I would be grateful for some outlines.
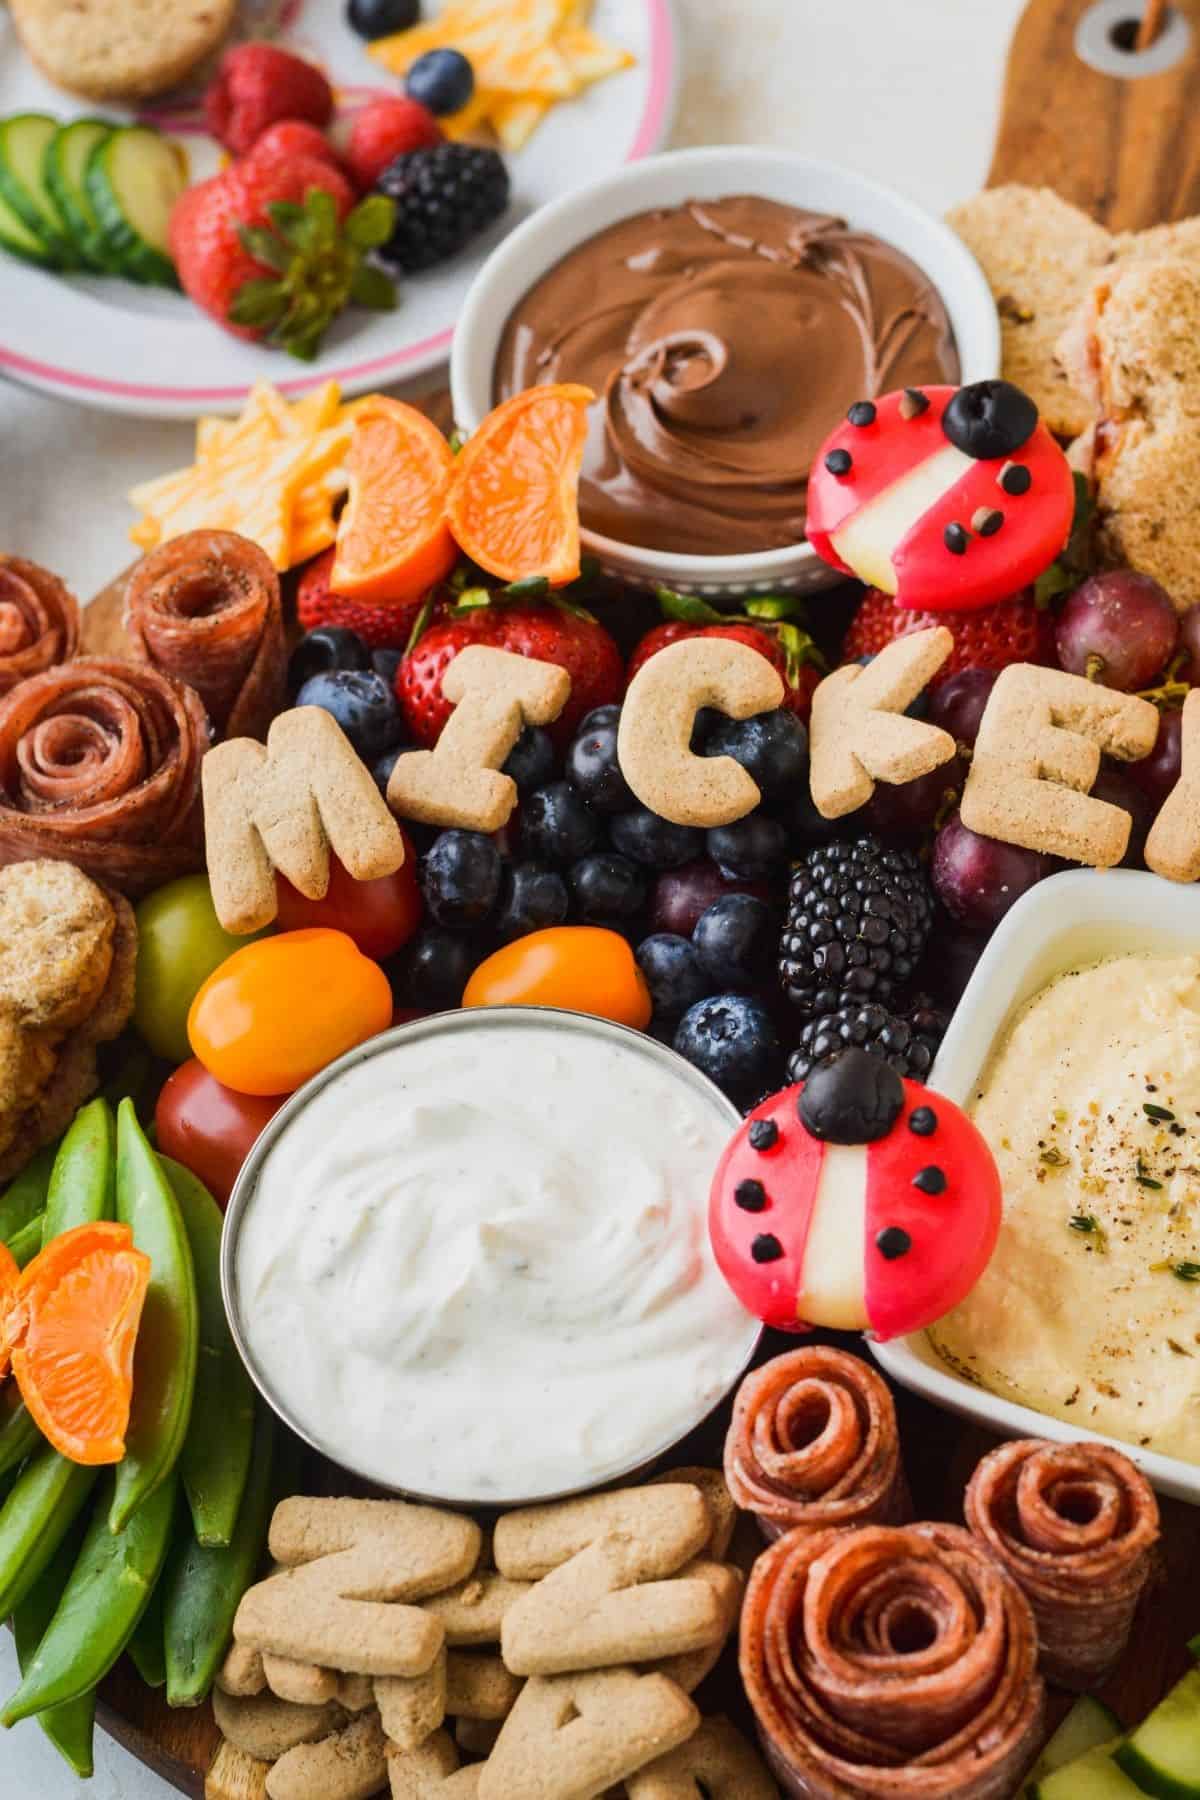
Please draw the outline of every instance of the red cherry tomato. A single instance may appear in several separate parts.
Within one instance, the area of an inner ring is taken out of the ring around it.
[[[378,965],[363,955],[344,932],[313,928],[290,932],[246,945],[218,967],[198,991],[189,1013],[188,1032],[192,1050],[217,1081],[246,1095],[289,1094],[342,1054],[385,1029],[391,1022],[393,1002],[388,980]]]
[[[355,880],[338,860],[331,858],[330,881],[326,895],[320,901],[306,898],[282,876],[277,876],[278,920],[282,931],[321,927],[345,932],[364,954],[379,962],[394,954],[415,934],[423,913],[416,873],[417,859],[413,845],[405,835],[406,862],[394,874],[370,881]]]
[[[615,932],[593,926],[553,927],[527,935],[497,951],[478,966],[469,980],[461,1003],[467,1008],[488,1005],[540,1005],[591,1013],[644,1031],[651,1017],[651,1002],[646,984],[627,941]]]
[[[160,1091],[155,1118],[158,1150],[188,1168],[204,1185],[222,1208],[226,1206],[239,1172],[257,1137],[282,1103],[284,1096],[264,1097],[241,1094],[218,1083],[197,1059],[188,1060],[173,1072]]]

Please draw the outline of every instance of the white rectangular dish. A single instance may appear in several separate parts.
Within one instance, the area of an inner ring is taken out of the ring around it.
[[[931,1072],[929,1085],[965,1107],[995,1043],[1017,1009],[1056,976],[1075,966],[1113,954],[1147,950],[1169,954],[1200,951],[1200,889],[1177,885],[1147,872],[1075,870],[1042,881],[1017,903],[994,933],[966,988]],[[1037,1436],[1062,1442],[1087,1439],[1114,1444],[1131,1456],[1161,1493],[1200,1505],[1200,1466],[1087,1431],[975,1386],[953,1372],[921,1333],[884,1343],[871,1342],[872,1353],[891,1378],[938,1405],[1005,1436]]]

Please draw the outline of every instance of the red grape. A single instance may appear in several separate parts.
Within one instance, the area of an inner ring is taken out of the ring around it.
[[[1192,685],[1200,685],[1200,603],[1187,609],[1179,618],[1179,649],[1183,654],[1177,672],[1178,679]]]
[[[1094,797],[1121,808],[1132,816],[1132,824],[1128,846],[1121,867],[1143,868],[1143,856],[1146,839],[1158,809],[1144,788],[1136,782],[1129,767],[1117,765],[1104,758],[1091,792]]]
[[[703,859],[661,874],[654,886],[650,906],[651,931],[690,937],[700,916],[716,900],[730,893],[748,893],[764,899],[771,899],[770,889],[764,883],[725,875],[713,861]]]
[[[973,747],[986,704],[1000,671],[989,668],[974,667],[961,670],[933,689],[929,696],[929,721],[950,733],[958,743]]]
[[[990,931],[1021,896],[1055,869],[1054,860],[1048,856],[978,834],[966,827],[956,812],[934,839],[931,875],[934,890],[951,917],[971,930]]]
[[[949,763],[906,783],[890,785],[880,781],[861,815],[864,826],[882,837],[890,839],[919,836],[932,827],[943,808],[949,809],[954,800],[947,802],[947,795],[956,796],[961,794],[966,772],[962,760],[955,756]]]
[[[1146,688],[1162,672],[1174,652],[1179,635],[1179,620],[1168,594],[1153,578],[1124,569],[1091,576],[1068,595],[1056,626],[1055,640],[1059,663],[1066,672],[1089,676],[1112,689],[1131,692]]]
[[[1155,745],[1149,756],[1129,765],[1129,777],[1146,793],[1157,809],[1164,802],[1177,783],[1181,772],[1182,713],[1180,709],[1171,709],[1162,713]]]

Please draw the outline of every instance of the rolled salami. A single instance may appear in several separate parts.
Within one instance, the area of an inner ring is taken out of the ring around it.
[[[163,881],[203,866],[202,819],[198,802],[201,760],[211,741],[204,709],[195,692],[148,665],[97,658],[79,658],[19,683],[0,700],[0,866],[39,856],[69,861],[94,878],[134,897]]]
[[[786,1794],[805,1800],[1010,1800],[1040,1744],[1045,1693],[1037,1668],[1036,1628],[1028,1603],[1010,1575],[968,1531],[947,1524],[788,1532],[762,1554],[752,1572],[741,1619],[740,1670],[766,1756]]]
[[[1159,1509],[1151,1486],[1129,1458],[1113,1448],[1091,1443],[1059,1445],[1030,1438],[1001,1445],[981,1460],[967,1487],[964,1506],[968,1527],[1003,1563],[1026,1594],[1038,1626],[1043,1674],[1054,1684],[1082,1691],[1100,1684],[1119,1662],[1126,1646],[1138,1600],[1152,1570],[1154,1549],[1159,1536]]]
[[[726,1482],[739,1508],[753,1512],[768,1540],[799,1525],[815,1528],[871,1523],[899,1523],[911,1517],[911,1506],[900,1455],[899,1435],[892,1396],[879,1374],[863,1360],[833,1347],[810,1344],[780,1356],[745,1377],[737,1395],[725,1448]]]
[[[58,577],[36,564],[19,558],[0,555],[0,695],[27,677],[42,672],[73,657],[79,642],[79,607],[74,595]]]
[[[270,559],[256,543],[233,532],[192,531],[171,539],[143,559],[130,576],[125,595],[125,625],[134,648],[152,664],[195,690],[206,707],[214,735],[262,737],[286,701],[286,655],[279,581]]]

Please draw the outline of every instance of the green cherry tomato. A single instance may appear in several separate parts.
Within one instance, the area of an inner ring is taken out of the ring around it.
[[[154,891],[137,907],[138,942],[134,1022],[138,1031],[154,1053],[176,1064],[190,1057],[186,1022],[193,998],[210,974],[249,939],[226,933],[217,920],[207,878],[200,874],[177,879]]]

